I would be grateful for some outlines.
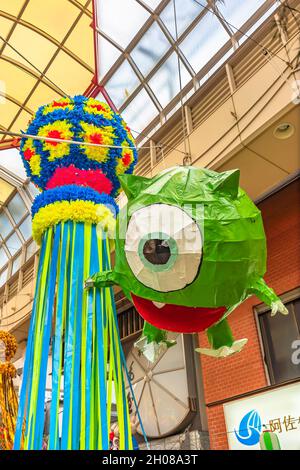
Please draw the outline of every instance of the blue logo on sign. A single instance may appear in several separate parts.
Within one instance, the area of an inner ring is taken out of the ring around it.
[[[245,415],[242,419],[239,426],[238,432],[234,430],[237,440],[244,445],[249,446],[256,445],[259,441],[262,427],[261,418],[256,410],[252,410]]]

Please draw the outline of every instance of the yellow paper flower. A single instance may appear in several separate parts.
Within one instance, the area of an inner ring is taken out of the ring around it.
[[[106,104],[101,102],[101,103],[97,100],[93,98],[89,98],[86,102],[84,106],[84,111],[91,114],[100,115],[109,120],[113,119],[113,113],[110,107]]]
[[[73,134],[71,130],[72,124],[66,120],[59,120],[41,127],[40,128],[37,135],[41,136],[60,139],[72,140]],[[49,157],[49,161],[53,161],[58,158],[62,158],[66,156],[70,153],[70,144],[51,141],[43,141],[43,150],[48,150],[50,154]]]
[[[113,145],[115,136],[114,129],[112,126],[108,126],[98,127],[92,124],[89,124],[83,121],[80,122],[83,131],[80,136],[85,140],[83,141],[102,145],[106,145],[110,146]],[[99,162],[105,162],[108,157],[110,148],[106,147],[83,146],[80,148],[84,149],[86,156],[92,160]]]
[[[41,208],[34,216],[32,225],[33,237],[39,245],[41,242],[42,236],[46,229],[61,222],[65,222],[70,220],[78,222],[87,222],[96,224],[100,224],[101,228],[105,231],[113,232],[115,225],[115,219],[110,209],[102,204],[96,204],[90,201],[76,200],[78,201],[58,201]]]
[[[129,145],[125,140],[122,144],[123,147],[124,145],[124,149],[122,149],[122,153],[120,159],[119,157],[118,162],[116,168],[116,174],[119,175],[124,173],[129,167],[134,160],[134,156],[133,149],[129,148]]]
[[[33,175],[40,176],[41,170],[41,159],[39,155],[36,154],[32,156],[29,162],[30,167]]]
[[[49,104],[45,106],[43,110],[43,114],[46,115],[49,113],[59,109],[63,109],[63,110],[67,109],[71,110],[74,108],[74,104],[72,102],[68,97],[65,97],[58,100],[55,100]]]

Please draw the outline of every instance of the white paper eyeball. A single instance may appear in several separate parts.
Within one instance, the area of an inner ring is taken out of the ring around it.
[[[150,288],[162,292],[167,292],[179,290],[192,283],[197,276],[201,262],[203,244],[200,229],[192,217],[179,207],[166,204],[154,204],[142,208],[133,213],[127,228],[125,244],[125,253],[127,261],[134,275],[141,283]]]

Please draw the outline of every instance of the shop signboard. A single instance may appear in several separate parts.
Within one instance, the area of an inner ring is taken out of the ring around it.
[[[275,433],[279,440],[281,449],[286,450],[300,450],[300,382],[274,389],[270,391],[257,394],[230,402],[223,405],[226,425],[229,448],[233,450],[255,450],[260,449],[260,437],[262,433],[267,430]]]

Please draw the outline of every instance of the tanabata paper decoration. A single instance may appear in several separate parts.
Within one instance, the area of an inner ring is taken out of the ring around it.
[[[15,355],[17,348],[17,343],[15,338],[11,333],[4,331],[0,331],[0,431],[0,446],[2,450],[12,450],[13,447],[16,422],[18,407],[18,400],[12,379],[16,377],[16,371],[15,367],[11,362],[11,360]]]
[[[189,333],[207,330],[211,349],[198,349],[202,353],[219,357],[228,355],[241,350],[247,339],[234,341],[226,317],[239,305],[253,293],[272,308],[272,315],[278,311],[284,314],[288,312],[272,289],[268,287],[263,279],[266,269],[266,242],[261,213],[243,190],[239,188],[239,170],[220,173],[204,169],[182,166],[165,171],[150,179],[131,175],[120,176],[121,184],[128,198],[128,205],[119,213],[116,244],[116,264],[114,270],[96,275],[92,278],[94,285],[101,287],[111,284],[119,284],[146,322],[143,338],[137,343],[150,360],[156,357],[160,346],[169,347],[166,331]]]
[[[118,208],[114,199],[121,187],[117,176],[127,173],[131,173],[136,162],[137,154],[131,132],[121,117],[106,104],[91,98],[77,96],[73,98],[64,98],[39,108],[27,130],[27,135],[47,137],[43,140],[25,137],[21,141],[21,155],[28,175],[41,192],[36,198],[32,207],[33,238],[41,245],[34,302],[28,339],[14,448],[20,449],[22,424],[26,420],[25,449],[41,449],[43,441],[45,394],[48,358],[51,347],[52,355],[52,390],[48,449],[109,449],[109,437],[112,399],[115,395],[119,433],[120,449],[132,449],[130,425],[121,361],[121,349],[112,289],[84,290],[84,280],[94,272],[110,269],[110,250],[109,235],[115,228],[115,218]],[[59,416],[62,407],[62,430],[59,429]],[[63,140],[77,141],[81,144],[68,143]]]

